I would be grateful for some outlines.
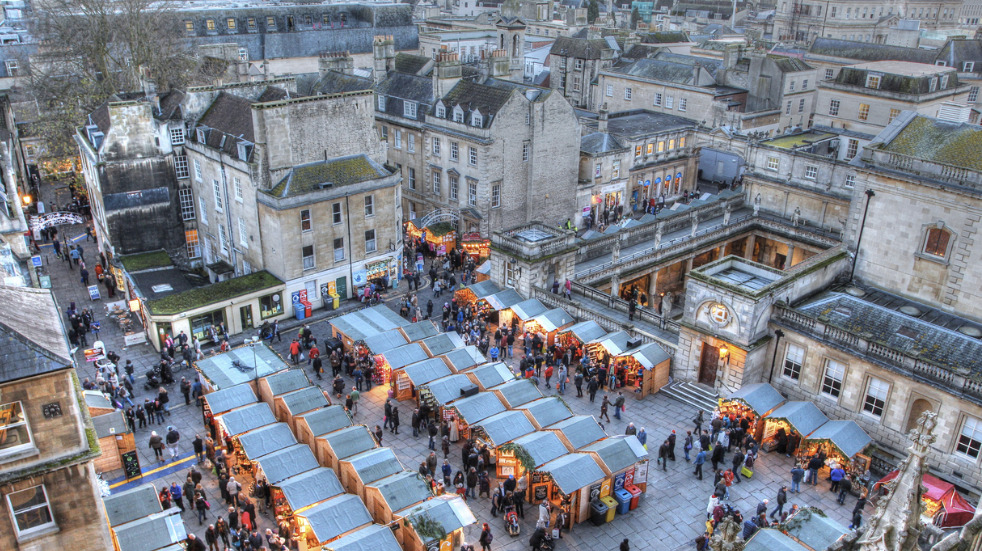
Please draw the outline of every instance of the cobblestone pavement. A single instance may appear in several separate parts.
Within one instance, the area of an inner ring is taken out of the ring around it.
[[[647,492],[640,507],[599,528],[588,522],[578,525],[564,537],[558,548],[580,551],[615,550],[622,538],[630,538],[633,549],[671,550],[691,547],[692,540],[702,532],[707,502],[712,490],[711,466],[707,463],[705,480],[699,481],[692,476],[692,467],[683,460],[680,436],[677,462],[669,462],[666,472],[656,468],[654,451],[673,428],[683,436],[695,414],[695,409],[658,393],[641,401],[628,400],[623,420],[612,419],[605,427],[609,435],[622,434],[628,422],[646,428],[652,456]],[[63,312],[72,301],[79,308],[92,308],[104,326],[99,336],[110,350],[116,350],[124,361],[129,359],[138,367],[134,401],[141,403],[151,394],[144,388],[142,375],[157,361],[158,354],[148,343],[127,348],[123,346],[121,329],[106,321],[103,306],[110,298],[92,302],[80,281],[78,269],[56,259],[49,246],[43,250],[45,272],[51,275],[54,293]],[[137,430],[136,441],[143,472],[158,468],[148,444],[150,430],[162,430],[168,425],[174,425],[182,435],[181,451],[178,462],[163,465],[162,476],[153,480],[159,489],[164,482],[182,481],[192,463],[190,442],[196,433],[203,433],[201,410],[194,405],[186,406],[175,383],[171,388],[171,413],[164,426],[157,425]],[[789,482],[790,459],[773,453],[761,455],[753,479],[731,488],[731,504],[746,514],[753,512],[760,500],[769,498],[773,502],[780,486]],[[402,403],[404,429],[397,435],[386,432],[382,443],[394,449],[406,469],[415,470],[429,452],[426,437],[413,438],[409,422],[411,411],[409,403]],[[536,514],[527,515],[520,537],[510,538],[504,530],[502,519],[490,517],[490,501],[486,498],[471,500],[471,507],[480,522],[489,522],[495,535],[492,550],[527,549]],[[837,504],[823,481],[818,487],[804,486],[801,494],[789,495],[789,503],[821,508],[846,527],[855,498],[850,496],[843,507]],[[386,396],[385,388],[376,387],[363,395],[355,421],[373,427],[382,423],[382,406]],[[576,414],[598,415],[600,395],[592,405],[587,398],[577,398],[571,383],[564,398]],[[283,324],[284,341],[272,346],[286,358],[291,331],[301,322],[291,320]],[[309,322],[316,337],[321,340],[330,333],[327,317],[315,318]],[[386,298],[389,306],[398,311],[400,298],[405,296],[408,285],[404,282]],[[86,364],[80,350],[76,356],[80,378],[94,377],[94,365]],[[220,500],[214,476],[205,475],[206,489],[213,504]],[[95,244],[81,242],[90,267],[96,254]],[[479,524],[466,530],[466,542],[475,543],[481,529]],[[189,531],[204,532],[189,512],[185,517]],[[84,226],[60,229],[70,237],[85,235]],[[460,467],[459,448],[455,445],[449,457],[455,471]],[[421,307],[432,296],[428,288],[419,293]],[[434,298],[435,314],[449,295]],[[260,529],[274,526],[269,517],[260,519]],[[208,522],[213,522],[221,507],[214,507],[208,514]],[[104,474],[109,482],[118,479],[122,472]],[[545,395],[556,394],[555,389],[540,388]],[[313,381],[326,389],[330,381]],[[505,360],[514,367],[520,358]],[[191,373],[184,371],[176,374],[178,379]],[[346,309],[358,308],[357,303],[351,303]],[[232,340],[241,342],[241,335]]]

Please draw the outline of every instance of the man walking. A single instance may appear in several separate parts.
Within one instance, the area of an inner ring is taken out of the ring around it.
[[[695,469],[694,474],[699,480],[703,480],[703,474],[702,472],[704,463],[706,462],[706,449],[700,449],[699,453],[696,455],[694,463],[695,465]]]
[[[605,394],[602,401],[599,418],[602,419],[606,418],[607,421],[610,422],[610,418],[608,414],[609,400],[607,395]]]
[[[149,447],[154,450],[155,457],[159,462],[163,462],[163,450],[164,446],[163,443],[163,439],[158,435],[156,431],[152,431],[151,436],[149,440]]]
[[[776,497],[777,504],[773,511],[771,512],[770,516],[772,519],[779,520],[781,515],[783,514],[783,509],[787,501],[787,485],[782,485],[777,494],[777,499]]]
[[[180,435],[176,428],[172,426],[169,426],[166,436],[166,443],[172,459],[175,459],[178,455],[178,443],[180,439]]]
[[[794,467],[790,470],[791,476],[791,486],[790,491],[793,493],[800,493],[800,484],[804,476],[804,469],[802,468],[800,463],[796,463]]]
[[[615,411],[614,417],[621,420],[621,412],[623,408],[625,403],[625,399],[623,395],[623,392],[619,391],[614,403]]]

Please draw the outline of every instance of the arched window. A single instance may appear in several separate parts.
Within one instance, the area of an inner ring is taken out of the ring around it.
[[[948,254],[951,237],[951,232],[946,229],[942,223],[937,226],[928,228],[926,232],[923,247],[923,253],[935,257],[942,258],[946,258]]]

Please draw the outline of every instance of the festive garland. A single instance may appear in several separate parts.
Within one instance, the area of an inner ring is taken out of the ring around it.
[[[520,463],[525,471],[528,472],[534,471],[536,466],[535,461],[525,448],[520,445],[513,443],[509,443],[498,448],[503,451],[511,452]]]
[[[427,514],[412,515],[409,520],[417,534],[424,543],[433,540],[441,540],[446,537],[446,532],[442,525]]]

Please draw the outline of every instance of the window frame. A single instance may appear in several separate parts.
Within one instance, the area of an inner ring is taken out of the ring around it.
[[[441,143],[439,137],[432,137],[432,155],[441,155]]]
[[[451,146],[450,151],[450,159],[453,161],[459,161],[459,146],[458,142],[450,142]]]
[[[335,237],[332,243],[334,252],[334,262],[341,262],[345,260],[344,237]]]
[[[477,206],[478,186],[477,181],[472,180],[468,180],[468,206]]]
[[[300,214],[300,223],[299,225],[301,233],[308,233],[313,231],[312,224],[312,214],[310,209],[302,209],[299,214]]]
[[[655,93],[653,96],[653,106],[662,106],[663,93]]]
[[[846,374],[846,365],[834,359],[826,359],[821,378],[819,392],[821,396],[831,399],[837,400],[841,397]],[[838,373],[839,378],[830,377],[830,373]]]
[[[186,250],[189,260],[193,260],[201,257],[200,241],[197,229],[190,229],[185,231],[185,238]]]
[[[868,379],[861,409],[861,413],[878,418],[882,418],[889,395],[890,385],[887,381],[871,376]],[[882,392],[882,397],[873,394],[874,386],[878,387],[881,385],[885,388],[877,388],[877,393]]]
[[[858,120],[868,121],[869,117],[870,108],[870,104],[860,103],[858,108],[857,115]]]
[[[332,203],[332,225],[339,225],[343,223],[344,216],[343,215],[343,208],[341,202]]]
[[[368,195],[364,197],[365,209],[365,218],[371,218],[375,216],[374,195]]]
[[[982,421],[972,416],[966,415],[962,422],[955,442],[954,453],[975,461],[979,459],[982,449]],[[971,435],[966,435],[965,431],[970,420],[972,423]],[[962,441],[967,438],[967,442]]]
[[[950,257],[951,251],[953,247],[956,235],[953,231],[942,222],[927,225],[922,228],[922,238],[918,256],[925,259],[937,262],[947,263]],[[943,249],[943,253],[937,252],[939,247]],[[941,241],[942,236],[944,236],[943,244]],[[934,244],[932,247],[932,240]]]
[[[442,195],[442,184],[441,171],[437,169],[433,169],[431,172],[431,189],[434,194],[438,195]]]
[[[803,369],[806,349],[794,343],[787,342],[786,346],[784,358],[782,362],[782,376],[790,380],[799,381],[801,373]]]
[[[198,214],[200,222],[205,225],[209,225],[207,214],[206,202],[203,196],[199,195],[198,198],[198,203],[199,210]]]
[[[468,164],[475,167],[478,166],[478,153],[477,148],[472,146],[468,146]]]
[[[178,189],[179,205],[181,211],[182,221],[190,221],[196,219],[193,191],[190,187],[182,187]]]
[[[687,98],[681,97],[680,97],[678,101],[677,110],[681,112],[683,112],[687,111]]]
[[[186,141],[186,135],[185,130],[183,126],[176,127],[170,127],[169,129],[171,145],[174,146],[183,145]]]
[[[175,155],[175,174],[177,179],[190,179],[190,168],[188,159],[186,155]]]
[[[816,180],[818,173],[818,165],[806,165],[805,167],[804,178],[810,180]]]
[[[500,184],[493,184],[491,190],[491,208],[500,208],[501,204]]]
[[[408,185],[410,190],[416,190],[416,179],[415,168],[411,167],[408,167]]]
[[[244,202],[244,198],[242,190],[242,184],[241,179],[237,177],[233,177],[233,183],[234,197],[237,202],[242,203]]]
[[[458,201],[459,187],[459,181],[458,177],[453,174],[448,174],[448,179],[449,199],[454,201]]]
[[[213,179],[213,195],[215,206],[215,210],[218,212],[224,212],[224,203],[222,195],[221,182],[217,179]]]
[[[625,87],[624,92],[624,100],[626,101],[630,101],[632,100],[633,92],[631,87]]]
[[[613,97],[614,89],[614,88],[613,84],[607,84],[606,87],[606,96],[609,97]]]
[[[372,229],[365,230],[365,253],[372,253],[377,251],[377,240],[376,231],[374,228]],[[369,234],[371,234],[371,238],[369,238]]]
[[[238,226],[239,242],[241,247],[248,249],[248,230],[246,226],[245,220],[242,216],[237,217]]]
[[[780,157],[767,157],[765,166],[767,170],[776,172],[780,170]]]
[[[411,133],[412,132],[407,132],[407,153],[415,153],[415,134]]]
[[[838,116],[841,105],[840,100],[834,99],[830,99],[828,111],[828,116]]]
[[[17,427],[24,427],[28,437],[28,442],[19,444],[6,449],[0,450],[0,463],[17,459],[30,455],[34,455],[38,452],[31,429],[28,417],[22,401],[12,401],[0,405],[0,407],[10,406],[19,410],[23,420],[17,422],[4,425],[5,432]]]
[[[38,485],[20,490],[7,493],[5,497],[12,521],[12,526],[18,541],[22,541],[28,538],[51,531],[58,528],[58,524],[55,517],[44,483]],[[11,497],[15,495],[31,491],[40,488],[43,499],[43,504],[34,505],[16,510]],[[20,524],[17,518],[18,514],[23,515],[42,508],[47,509],[49,520],[40,525],[31,527],[26,529],[21,529]]]
[[[219,224],[219,254],[226,257],[226,258],[230,258],[231,254],[231,250],[230,237],[227,230],[223,224]]]
[[[316,265],[316,251],[314,245],[305,245],[301,247],[302,271],[315,269]],[[308,250],[310,254],[307,254]]]
[[[523,162],[528,162],[530,158],[530,146],[531,148],[530,142],[526,140],[523,142],[522,157]]]

